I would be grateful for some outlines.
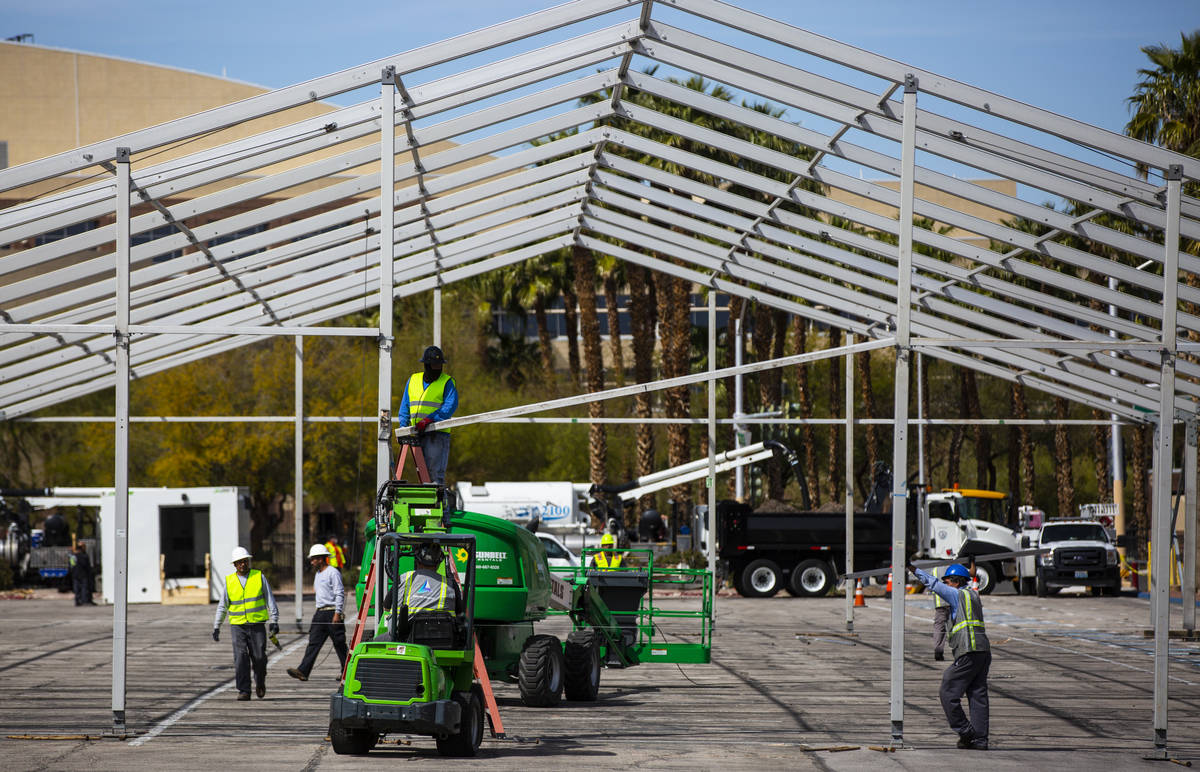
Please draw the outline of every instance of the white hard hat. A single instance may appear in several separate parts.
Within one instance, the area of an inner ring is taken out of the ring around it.
[[[251,555],[247,550],[240,546],[238,546],[233,551],[231,557],[231,563],[235,563],[241,560],[251,558]]]
[[[314,544],[310,549],[308,553],[308,558],[319,557],[327,557],[331,554],[324,544]]]

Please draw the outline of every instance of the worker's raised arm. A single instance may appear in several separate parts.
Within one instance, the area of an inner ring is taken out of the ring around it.
[[[957,617],[958,613],[959,593],[955,590],[939,580],[939,578],[930,573],[919,568],[914,567],[912,571],[925,585],[929,589],[949,605],[953,614]]]

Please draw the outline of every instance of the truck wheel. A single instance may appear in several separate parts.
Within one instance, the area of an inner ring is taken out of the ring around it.
[[[548,635],[534,635],[527,639],[519,660],[518,673],[518,684],[523,704],[530,707],[551,707],[557,705],[561,700],[563,689],[564,660],[562,646],[556,637]]]
[[[1036,578],[1036,593],[1038,597],[1047,597],[1048,593],[1048,590],[1044,576],[1041,571],[1038,571]]]
[[[775,562],[767,559],[758,559],[748,564],[742,573],[742,580],[743,594],[747,597],[772,597],[782,588],[782,582],[780,568]]]
[[[460,723],[458,732],[445,738],[436,738],[436,745],[440,755],[455,757],[475,757],[481,744],[484,728],[484,720],[483,703],[479,687],[476,683],[469,692],[458,692],[453,695],[453,700],[460,705]]]
[[[1001,575],[997,565],[993,563],[979,563],[976,567],[976,576],[978,583],[978,591],[980,595],[987,595],[992,593],[996,586],[997,580]]]
[[[375,744],[376,735],[365,730],[361,730],[344,727],[341,721],[330,721],[329,734],[334,753],[341,755],[366,755]]]
[[[1035,595],[1037,591],[1036,586],[1036,579],[1033,577],[1020,578],[1020,595],[1031,596]]]
[[[600,679],[600,661],[599,648],[596,631],[590,629],[570,632],[564,648],[565,671],[564,686],[565,694],[568,700],[589,702],[596,700]]]
[[[822,597],[828,593],[834,582],[833,572],[825,561],[818,559],[809,559],[802,562],[792,571],[788,589],[791,594],[798,597]]]

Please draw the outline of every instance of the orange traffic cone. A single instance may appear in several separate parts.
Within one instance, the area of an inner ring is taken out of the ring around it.
[[[892,597],[893,585],[893,578],[891,573],[889,572],[885,592],[885,597],[890,598]]]
[[[854,596],[854,607],[866,607],[865,599],[862,587],[861,580],[856,580],[856,588]]]

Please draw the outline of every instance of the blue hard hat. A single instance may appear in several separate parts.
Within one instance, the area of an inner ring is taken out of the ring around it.
[[[970,577],[968,570],[960,564],[951,564],[946,569],[943,575],[943,578],[950,577],[959,577],[965,579],[969,579]]]

